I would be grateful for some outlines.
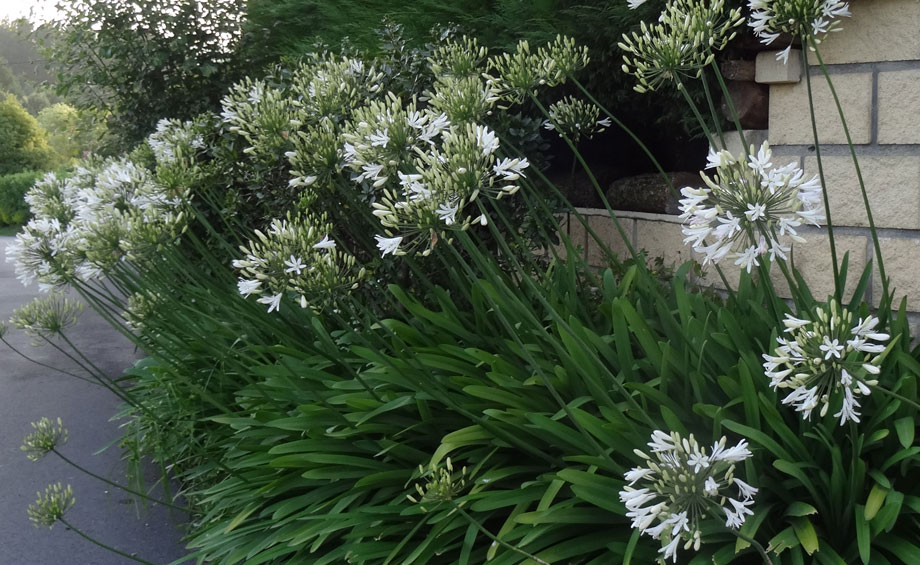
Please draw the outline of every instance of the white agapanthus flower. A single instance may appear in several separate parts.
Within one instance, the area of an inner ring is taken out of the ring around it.
[[[566,137],[573,143],[577,143],[583,138],[592,139],[594,135],[601,133],[611,125],[610,118],[600,118],[600,109],[595,105],[574,97],[568,96],[548,107],[548,113],[551,118],[544,123],[544,128],[551,131],[555,130]]]
[[[724,519],[726,527],[738,530],[752,512],[753,498],[758,490],[735,477],[735,465],[752,456],[744,439],[734,446],[726,447],[727,440],[724,436],[708,450],[697,442],[693,435],[683,439],[677,432],[667,433],[657,430],[651,434],[650,455],[637,449],[635,453],[645,460],[645,466],[633,468],[624,475],[628,484],[620,493],[620,500],[626,505],[626,516],[632,520],[632,527],[661,542],[659,561],[670,559],[676,562],[678,549],[683,541],[683,548],[698,551],[701,544],[700,521],[709,518]],[[637,483],[641,483],[641,488],[633,487]]]
[[[269,312],[280,310],[285,296],[290,295],[304,308],[310,307],[316,312],[334,303],[340,295],[354,290],[365,275],[365,269],[357,265],[354,256],[339,250],[329,234],[332,227],[323,216],[315,217],[308,214],[293,216],[289,214],[286,218],[273,220],[268,230],[255,232],[255,238],[240,249],[245,256],[232,262],[233,267],[239,270],[238,291],[243,297],[258,296],[256,302],[267,305]]]
[[[753,145],[747,159],[742,156],[737,158],[727,151],[710,151],[707,168],[716,168],[713,178],[702,172],[702,178],[708,188],[686,187],[681,190],[680,208],[683,224],[684,242],[703,255],[703,263],[717,263],[727,257],[749,272],[765,255],[769,255],[769,260],[786,259],[792,242],[804,242],[795,230],[805,222],[817,225],[824,219],[822,203],[822,189],[817,175],[807,180],[803,171],[794,163],[774,168],[769,144],[765,141],[755,154]]]
[[[858,396],[868,396],[878,381],[873,377],[880,373],[880,355],[886,348],[880,343],[889,340],[888,334],[877,331],[879,319],[871,316],[853,322],[853,314],[833,300],[828,305],[816,308],[811,319],[801,319],[788,315],[784,323],[788,337],[777,337],[778,344],[772,355],[764,354],[764,371],[774,389],[789,389],[782,403],[792,406],[808,420],[813,411],[820,406],[819,415],[824,416],[840,396],[841,408],[833,417],[840,418],[841,426],[847,421],[860,422]]]
[[[644,4],[647,0],[627,0],[627,4],[629,9],[635,9]]]
[[[838,18],[851,16],[848,2],[833,0],[749,0],[748,5],[752,13],[748,24],[762,43],[769,45],[784,33],[796,37],[811,37],[816,43],[820,42],[822,36],[828,32],[840,30]],[[791,44],[777,54],[777,59],[787,63],[792,44]]]

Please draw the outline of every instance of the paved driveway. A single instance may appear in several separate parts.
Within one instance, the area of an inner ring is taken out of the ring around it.
[[[117,445],[97,455],[92,454],[119,437],[118,423],[109,421],[120,403],[108,390],[67,376],[56,374],[21,359],[0,342],[0,565],[118,565],[134,562],[96,547],[58,524],[52,530],[35,528],[27,518],[26,509],[36,498],[36,492],[57,481],[72,485],[77,502],[66,518],[76,527],[105,543],[159,565],[178,559],[186,554],[181,543],[183,513],[156,505],[137,509],[129,495],[75,470],[52,454],[38,463],[29,461],[19,449],[23,437],[31,430],[30,423],[43,417],[62,418],[70,433],[70,441],[60,450],[85,468],[116,482],[124,482],[124,468]],[[68,335],[94,363],[110,375],[117,376],[136,359],[132,344],[88,309]],[[24,288],[14,275],[12,265],[5,264],[5,248],[12,238],[0,237],[0,320],[7,321],[12,311],[37,295],[37,287]],[[64,357],[49,347],[30,347],[30,338],[11,328],[6,338],[29,355],[51,365],[72,368]]]

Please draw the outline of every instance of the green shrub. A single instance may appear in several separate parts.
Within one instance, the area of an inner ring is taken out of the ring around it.
[[[44,173],[31,171],[0,176],[0,224],[13,225],[20,225],[25,223],[31,215],[29,207],[24,198],[29,189],[33,186],[36,180],[42,177]]]
[[[29,170],[46,170],[54,166],[57,158],[47,141],[45,134],[34,117],[27,112],[13,95],[7,95],[5,99],[0,100],[0,175],[6,175]]]

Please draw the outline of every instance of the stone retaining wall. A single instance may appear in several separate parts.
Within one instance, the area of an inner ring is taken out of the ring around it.
[[[828,35],[819,47],[841,102],[865,180],[887,270],[897,297],[907,296],[909,311],[920,311],[920,32],[920,0],[851,0],[852,17],[841,20],[842,31]],[[814,93],[817,125],[839,256],[850,251],[848,288],[851,292],[863,268],[875,255],[849,149],[831,94],[813,53],[807,54]],[[770,85],[769,130],[745,132],[748,140],[770,139],[776,165],[796,160],[810,174],[818,173],[803,67],[783,67],[769,51],[757,56],[756,81]],[[677,216],[617,211],[634,247],[646,250],[650,257],[662,256],[666,263],[679,263],[691,258],[690,250],[683,242]],[[833,285],[827,229],[810,227],[801,230],[808,243],[795,246],[793,260],[816,296],[831,294]],[[579,209],[616,252],[626,250],[605,210]],[[576,220],[567,227],[576,243],[584,246],[592,263],[602,256]],[[873,272],[869,300],[877,305],[881,294],[880,277]],[[800,65],[804,54],[794,52],[789,65]],[[730,280],[737,277],[737,267],[724,265]],[[740,151],[740,142],[728,143],[730,151]],[[777,279],[777,287],[782,293],[785,281]]]

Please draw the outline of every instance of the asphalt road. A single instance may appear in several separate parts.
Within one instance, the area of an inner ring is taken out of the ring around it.
[[[43,417],[62,418],[71,440],[60,451],[86,469],[124,485],[125,469],[117,444],[95,455],[98,450],[119,438],[118,422],[110,421],[120,403],[107,389],[55,373],[23,360],[0,342],[0,565],[120,565],[134,562],[93,545],[59,523],[51,530],[34,527],[27,517],[26,508],[35,501],[37,492],[58,481],[72,486],[77,502],[65,518],[74,526],[104,543],[158,565],[169,563],[186,555],[181,542],[184,513],[158,505],[136,506],[130,495],[79,472],[51,454],[39,462],[29,461],[19,448],[23,439],[31,430],[30,423]],[[68,335],[88,358],[111,376],[118,376],[137,359],[133,346],[88,308]],[[12,265],[5,263],[5,248],[12,238],[0,237],[0,320],[6,321],[14,309],[28,302],[38,294],[36,286],[26,288],[15,278]],[[11,328],[6,340],[30,356],[50,365],[73,369],[74,365],[49,346],[30,347],[31,338]]]

